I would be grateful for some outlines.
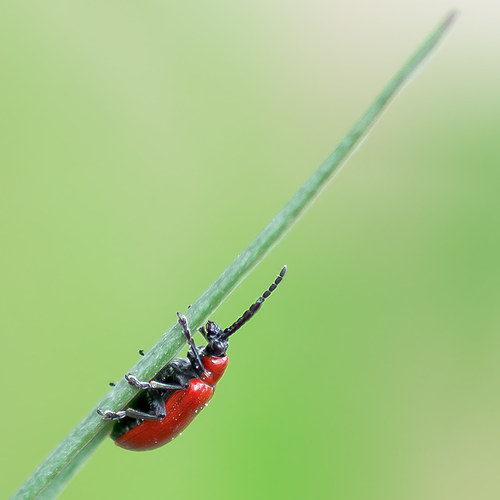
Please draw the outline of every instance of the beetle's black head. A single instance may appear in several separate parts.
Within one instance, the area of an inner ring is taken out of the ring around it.
[[[200,330],[207,342],[205,349],[205,353],[208,355],[220,357],[225,355],[228,347],[228,340],[227,336],[218,324],[212,321],[208,321],[205,327]]]

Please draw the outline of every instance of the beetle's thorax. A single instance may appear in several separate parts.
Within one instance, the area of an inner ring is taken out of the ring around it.
[[[200,377],[201,380],[205,382],[209,385],[213,387],[220,379],[224,373],[228,363],[228,355],[220,356],[202,355],[201,360],[202,358],[204,369],[204,373]]]

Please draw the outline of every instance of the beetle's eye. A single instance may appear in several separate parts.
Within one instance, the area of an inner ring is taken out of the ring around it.
[[[218,324],[214,322],[210,321],[208,321],[206,326],[207,336],[209,338],[215,338],[219,337],[222,333],[222,331]]]

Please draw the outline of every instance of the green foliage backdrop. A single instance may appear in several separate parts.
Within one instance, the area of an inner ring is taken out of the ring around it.
[[[4,2],[0,19],[0,57],[2,61],[0,132],[1,325],[3,390],[1,467],[0,496],[10,495],[122,373],[137,360],[137,348],[147,349],[255,235],[339,141],[405,59],[450,8],[449,2],[234,2],[187,3],[143,2],[12,2]],[[204,498],[497,499],[500,438],[498,423],[500,237],[498,122],[500,71],[496,62],[500,48],[497,21],[500,9],[487,1],[454,3],[463,13],[445,45],[384,116],[348,165],[283,241],[219,309],[213,319],[229,324],[262,290],[285,262],[290,269],[280,290],[231,344],[231,364],[213,402],[178,440],[155,452],[133,454],[118,449],[108,439],[62,495],[62,499],[167,497]]]

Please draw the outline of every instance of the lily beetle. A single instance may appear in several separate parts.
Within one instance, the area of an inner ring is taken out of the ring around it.
[[[186,317],[177,312],[179,322],[189,345],[187,358],[177,358],[168,363],[152,381],[141,381],[131,374],[124,375],[129,384],[142,390],[128,409],[117,411],[97,409],[97,413],[107,420],[115,420],[110,436],[118,446],[129,450],[140,451],[156,448],[166,444],[180,434],[200,411],[206,406],[212,397],[217,383],[223,375],[228,363],[227,349],[229,337],[241,328],[259,309],[263,303],[282,281],[287,269],[285,265],[270,287],[230,326],[222,330],[217,323],[209,321],[199,329],[208,344],[202,347],[196,347]]]

